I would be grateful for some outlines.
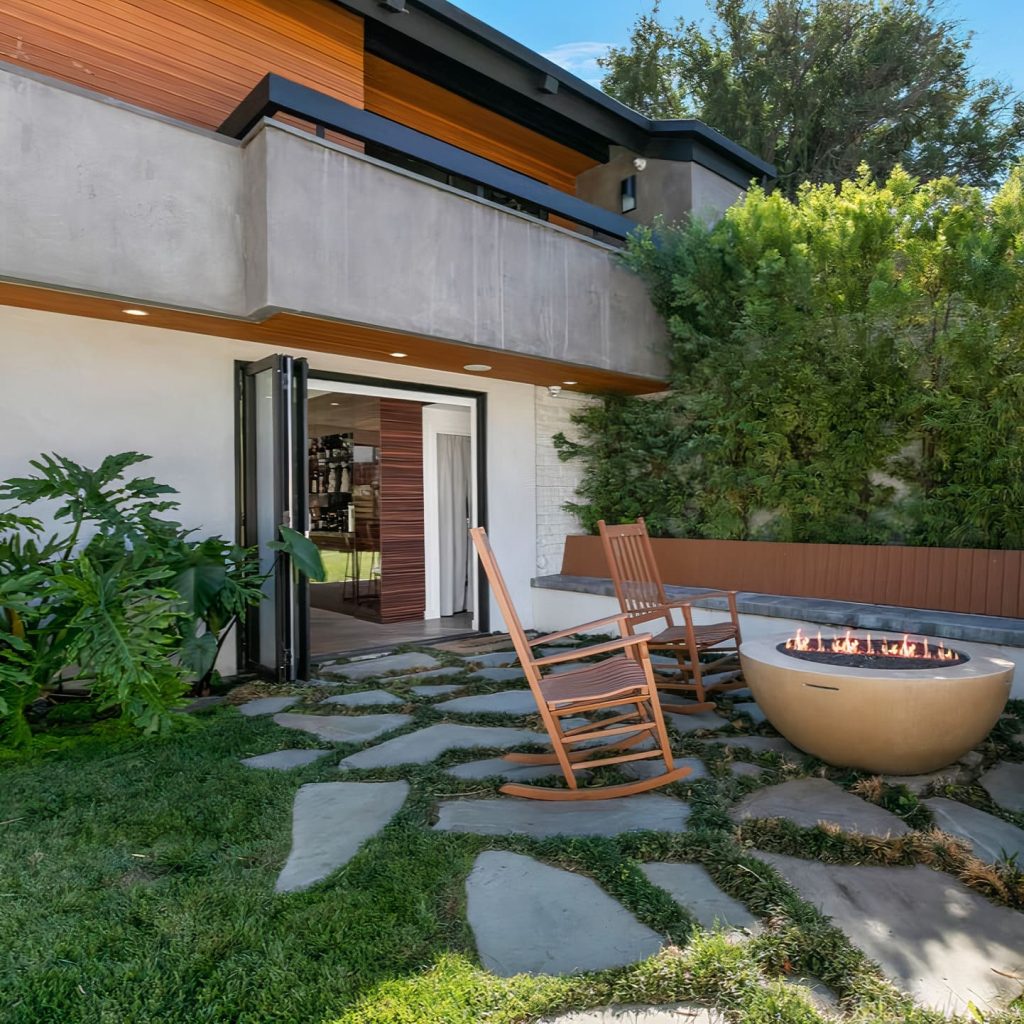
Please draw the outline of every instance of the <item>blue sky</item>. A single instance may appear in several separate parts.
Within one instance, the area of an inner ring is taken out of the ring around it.
[[[601,75],[594,58],[611,44],[619,45],[626,41],[635,14],[650,7],[648,0],[453,0],[463,9],[584,78],[598,85]],[[1024,69],[1020,55],[1020,44],[1024,39],[1024,3],[1018,0],[948,0],[944,8],[948,16],[963,22],[964,28],[974,32],[973,59],[979,75],[1003,78],[1013,82],[1018,90],[1024,91]],[[663,0],[662,9],[666,21],[680,16],[698,20],[707,12],[703,0]]]

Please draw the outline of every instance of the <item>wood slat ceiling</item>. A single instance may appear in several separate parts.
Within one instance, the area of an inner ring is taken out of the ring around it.
[[[193,124],[215,129],[267,72],[274,72],[360,107],[363,102],[363,21],[328,0],[31,0],[4,0],[0,29],[0,57],[27,68]]]
[[[365,54],[365,107],[369,110],[528,175],[571,194],[576,194],[576,175],[596,165],[596,161],[486,109],[371,54]]]
[[[341,354],[356,358],[382,361],[381,374],[386,375],[388,365],[397,361],[389,354],[397,350],[407,354],[401,363],[463,374],[466,363],[487,363],[492,370],[475,376],[520,382],[539,386],[562,385],[568,392],[640,394],[659,392],[666,386],[664,381],[470,345],[288,313],[277,313],[260,322],[147,306],[130,306],[148,311],[146,318],[124,315],[125,301],[0,282],[0,305],[4,305],[189,332],[231,339],[259,342],[271,346]],[[563,385],[566,380],[576,381],[576,385]]]

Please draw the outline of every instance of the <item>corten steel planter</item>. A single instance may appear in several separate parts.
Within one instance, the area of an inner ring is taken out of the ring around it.
[[[949,765],[982,741],[996,723],[1010,695],[1014,663],[991,655],[985,646],[955,642],[950,648],[968,657],[965,663],[906,669],[862,668],[800,660],[776,648],[788,634],[745,641],[739,650],[745,679],[768,720],[790,743],[828,763],[877,773],[912,775],[934,771]],[[856,632],[852,636],[862,638],[867,634]]]

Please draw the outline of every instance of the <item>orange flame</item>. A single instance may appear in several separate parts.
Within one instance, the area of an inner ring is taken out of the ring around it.
[[[944,647],[941,640],[936,648],[930,647],[927,638],[913,642],[908,634],[904,634],[901,640],[886,638],[879,638],[876,645],[869,632],[865,638],[854,637],[849,629],[841,636],[835,636],[828,640],[823,640],[820,629],[815,638],[804,636],[802,629],[797,629],[796,634],[785,641],[785,649],[801,652],[819,652],[849,655],[867,655],[879,657],[917,658],[938,661],[955,661],[957,656],[955,652]]]

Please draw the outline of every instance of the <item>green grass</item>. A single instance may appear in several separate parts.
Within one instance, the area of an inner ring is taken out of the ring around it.
[[[338,779],[337,762],[351,747],[287,774],[246,769],[239,758],[288,746],[315,746],[311,738],[223,708],[182,722],[171,737],[147,741],[127,735],[113,722],[69,740],[46,735],[32,754],[0,761],[0,1020],[5,1024],[175,1024],[295,1022],[306,1024],[517,1024],[560,1010],[621,1002],[701,1001],[719,1005],[741,1024],[821,1024],[803,995],[780,980],[788,970],[817,974],[838,993],[853,1021],[933,1023],[943,1018],[907,1004],[845,938],[750,853],[753,844],[836,861],[886,859],[885,846],[866,848],[818,830],[729,825],[725,810],[732,798],[761,784],[755,779],[732,780],[722,753],[707,755],[712,777],[670,790],[692,802],[691,830],[681,835],[635,834],[612,839],[489,838],[434,832],[428,828],[438,797],[452,793],[493,793],[495,784],[454,780],[437,766],[353,774],[354,778],[408,778],[413,789],[404,809],[348,866],[305,894],[273,895],[274,880],[289,851],[291,803],[300,784]],[[575,978],[496,978],[480,968],[465,919],[464,881],[478,852],[488,848],[510,848],[588,875],[674,945],[642,965]],[[637,865],[652,858],[702,861],[720,884],[770,923],[763,935],[742,945],[696,929],[684,911],[645,878]],[[908,844],[891,855],[906,863],[922,858],[921,849]],[[757,761],[784,774],[802,774],[766,754]],[[415,712],[418,722],[439,718],[426,704]],[[695,753],[694,740],[681,739],[680,749]],[[447,761],[480,756],[462,751]]]

